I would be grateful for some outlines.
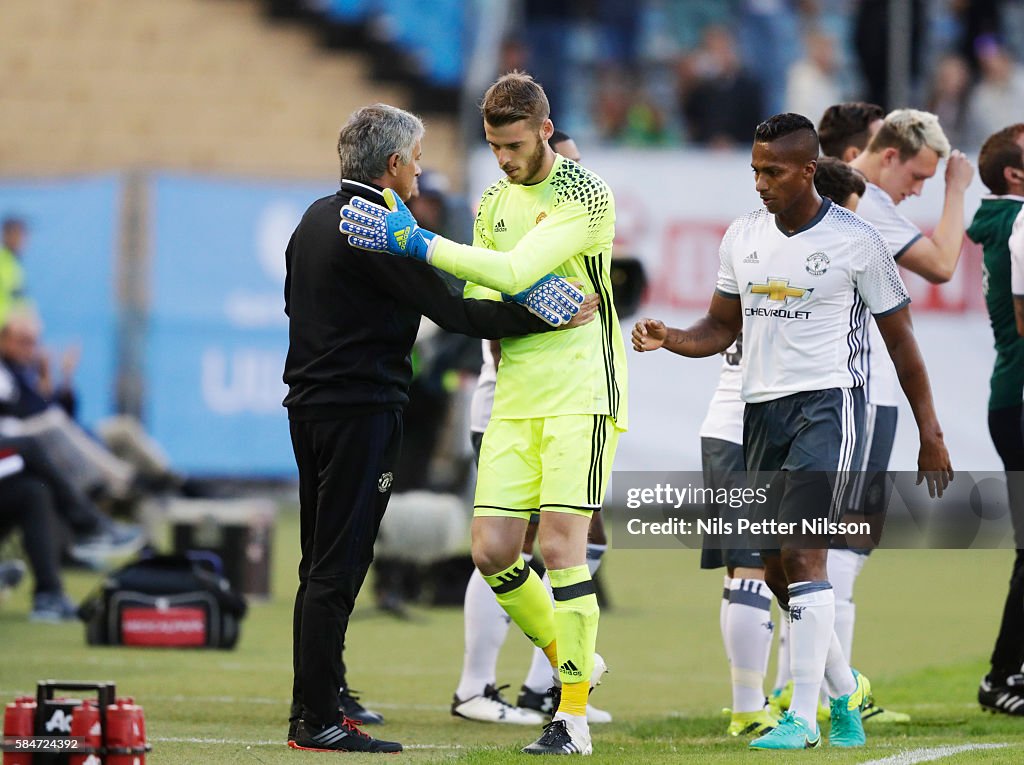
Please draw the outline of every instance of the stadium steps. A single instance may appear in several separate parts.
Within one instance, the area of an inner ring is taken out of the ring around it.
[[[371,83],[368,64],[356,53],[323,53],[302,26],[267,23],[256,0],[4,0],[0,39],[0,69],[4,84],[4,115],[0,122],[0,175],[25,176],[146,168],[335,180],[337,130],[352,109],[380,100],[404,107],[408,99],[400,88]],[[427,166],[442,169],[455,179],[462,176],[455,120],[431,117],[425,150]]]

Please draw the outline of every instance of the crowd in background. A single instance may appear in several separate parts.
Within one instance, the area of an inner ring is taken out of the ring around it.
[[[120,415],[103,422],[94,435],[76,421],[78,404],[74,378],[80,357],[77,346],[57,352],[42,345],[43,321],[40,307],[34,302],[22,262],[30,234],[26,221],[11,216],[3,221],[0,248],[0,547],[0,591],[17,585],[29,568],[34,585],[31,619],[43,622],[75,620],[78,608],[65,592],[61,568],[69,566],[102,569],[111,561],[139,551],[147,543],[142,528],[134,523],[115,521],[113,515],[132,515],[135,503],[145,496],[174,489],[182,480],[172,472],[160,448],[148,438],[137,421]]]
[[[771,114],[790,110],[816,119],[829,104],[847,100],[866,100],[889,109],[908,106],[937,112],[953,144],[977,150],[985,136],[1012,122],[1024,96],[1024,3],[1015,0],[908,0],[903,8],[909,20],[909,100],[904,103],[889,103],[889,1],[885,0],[739,0],[709,3],[698,0],[643,0],[636,2],[553,0],[525,0],[500,50],[498,70],[526,69],[543,83],[562,127],[589,143],[598,140],[610,145],[726,147],[749,144],[751,127]]]
[[[499,72],[523,68],[544,85],[558,126],[589,146],[736,148],[749,146],[755,124],[773,113],[794,110],[816,122],[829,104],[862,99],[890,108],[912,106],[936,113],[955,148],[977,149],[985,137],[1020,118],[1024,94],[1024,0],[905,0],[909,51],[909,100],[890,104],[889,19],[893,0],[642,0],[521,0],[515,2],[494,62]],[[134,421],[121,418],[94,434],[77,424],[74,377],[78,357],[72,348],[54,357],[41,346],[46,306],[35,306],[21,264],[29,231],[25,222],[14,217],[4,221],[0,253],[0,588],[21,577],[24,569],[10,560],[23,551],[36,577],[35,618],[50,620],[72,619],[75,607],[62,591],[60,564],[97,565],[110,556],[137,549],[146,541],[138,527],[112,522],[110,510],[123,511],[141,496],[176,488],[180,480]],[[469,471],[470,456],[463,441],[445,434],[463,431],[460,394],[481,363],[477,343],[430,330],[422,335],[415,354],[417,367],[400,492],[422,489],[458,493]],[[471,237],[469,212],[448,190],[444,176],[435,174],[421,178],[421,196],[410,205],[426,227],[465,242]],[[381,602],[392,600],[400,570],[391,578],[382,575]],[[22,529],[22,550],[5,541],[16,527]],[[467,16],[462,34],[472,35],[472,23]],[[337,10],[354,4],[338,1]]]

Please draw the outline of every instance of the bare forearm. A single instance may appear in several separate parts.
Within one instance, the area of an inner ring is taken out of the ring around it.
[[[923,438],[927,435],[941,435],[941,430],[936,413],[927,371],[916,342],[912,335],[907,339],[902,341],[889,349],[902,388],[910,404],[919,432]]]
[[[939,221],[932,234],[931,239],[941,255],[941,270],[951,277],[958,263],[962,247],[965,230],[964,217],[964,192],[953,189],[947,189],[943,211]]]
[[[689,357],[707,357],[724,351],[735,341],[738,331],[707,315],[686,329],[669,328],[663,347],[676,354]]]

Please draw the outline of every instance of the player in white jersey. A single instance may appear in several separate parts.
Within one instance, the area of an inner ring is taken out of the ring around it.
[[[910,109],[901,109],[889,113],[865,150],[849,163],[863,174],[868,184],[857,214],[874,225],[886,240],[896,261],[902,266],[937,284],[950,281],[958,263],[965,233],[964,214],[964,194],[973,176],[973,166],[961,152],[952,150],[935,114]],[[870,377],[868,387],[869,419],[891,420],[891,431],[895,432],[895,409],[897,405],[897,382],[894,368],[886,353],[877,329],[872,322],[869,338]],[[948,158],[945,174],[946,187],[945,204],[938,224],[929,238],[895,208],[908,197],[919,195],[926,180],[935,174],[940,158]],[[891,442],[878,459],[881,471],[887,470]]]
[[[464,636],[465,642],[463,670],[451,704],[451,715],[477,721],[513,724],[543,724],[553,711],[552,676],[550,664],[542,649],[534,648],[531,663],[514,706],[503,698],[496,680],[496,666],[500,651],[507,637],[511,620],[478,570],[474,569],[467,587],[464,603]],[[473,448],[478,459],[483,436],[491,416],[501,350],[500,341],[482,340],[483,363],[470,405],[470,435]],[[596,573],[608,545],[600,512],[592,516],[587,548],[587,564],[592,576]],[[581,163],[581,153],[574,140],[564,132],[555,130],[548,142],[555,152],[577,163]],[[540,514],[533,514],[524,541],[523,558],[532,565],[533,551]],[[613,719],[610,714],[587,703],[587,723],[608,723]],[[546,574],[543,581],[551,589]]]
[[[764,682],[774,628],[771,616],[772,594],[765,582],[760,550],[750,548],[737,548],[705,535],[700,564],[703,569],[726,568],[720,608],[720,630],[729,666],[732,691],[731,717],[727,732],[731,736],[760,735],[774,728],[776,722],[765,706]],[[742,439],[744,406],[741,395],[742,334],[724,353],[719,381],[700,429],[702,466],[705,489],[743,489],[744,459]],[[716,503],[708,508],[711,514],[735,524],[741,511]]]
[[[937,284],[948,280],[956,266],[963,232],[963,195],[973,173],[969,162],[958,152],[952,153],[934,115],[902,109],[886,118],[880,106],[862,102],[848,102],[829,106],[818,123],[823,153],[849,163],[866,176],[868,183],[857,213],[877,227],[900,264]],[[874,322],[870,322],[866,422],[863,455],[846,518],[853,521],[885,511],[889,488],[885,476],[895,438],[897,415],[896,375]],[[856,611],[853,597],[855,582],[866,561],[869,549],[834,549],[828,558],[828,574],[836,597],[836,631],[847,658],[851,659]],[[947,193],[942,219],[932,238],[923,237],[919,229],[896,210],[894,201],[919,193],[925,178],[934,174],[938,156],[950,155],[946,173]],[[872,701],[862,715],[866,723],[906,723],[910,718],[906,714],[885,709]],[[781,659],[772,698],[773,708],[788,705],[788,663]],[[872,141],[886,127],[877,145]]]
[[[720,629],[730,669],[732,688],[731,720],[727,732],[733,736],[765,733],[774,726],[781,711],[770,713],[765,705],[764,682],[774,629],[771,617],[771,591],[764,582],[763,564],[759,550],[728,548],[711,540],[702,550],[701,567],[707,569],[726,567],[720,612]],[[742,441],[744,404],[741,395],[742,333],[725,352],[719,380],[700,431],[704,487],[730,487],[745,471]],[[822,196],[854,212],[865,187],[862,177],[840,160],[827,157],[819,159],[814,178],[815,189]],[[780,623],[779,672],[785,678],[777,687],[789,686],[784,701],[787,708],[793,691],[789,674],[788,623],[783,619]],[[729,513],[728,508],[715,508],[719,516]]]
[[[926,371],[911,329],[908,294],[885,243],[876,230],[854,214],[818,196],[813,186],[819,146],[813,124],[798,114],[775,115],[757,127],[752,154],[755,186],[766,206],[733,222],[723,239],[718,284],[707,314],[687,330],[670,329],[654,318],[638,321],[633,332],[634,349],[642,352],[664,347],[683,356],[701,357],[724,351],[743,331],[744,353],[741,393],[744,403],[744,456],[752,486],[770,487],[768,503],[751,505],[769,528],[819,529],[824,522],[839,520],[849,471],[858,463],[857,437],[867,372],[863,349],[867,312],[875,314],[919,426],[921,447],[918,460],[921,480],[927,479],[929,493],[941,493],[953,474],[935,413]],[[865,678],[850,669],[834,632],[834,599],[826,575],[828,533],[806,532],[799,537],[780,535],[763,547],[766,580],[790,617],[790,657],[794,679],[793,702],[775,729],[750,743],[756,749],[791,749],[817,746],[820,740],[815,717],[819,690],[824,678],[831,694],[831,746],[862,746],[865,740],[860,713],[871,692]]]
[[[935,114],[909,109],[892,111],[881,123],[872,122],[870,140],[865,150],[848,159],[852,167],[864,175],[868,186],[856,212],[881,232],[898,264],[937,285],[951,280],[958,263],[964,238],[964,194],[973,177],[973,168],[967,157],[951,148]],[[895,438],[898,396],[896,372],[874,321],[870,322],[868,339],[869,375],[867,388],[866,435],[861,466],[851,500],[848,520],[861,520],[856,514],[871,515],[885,511],[888,495],[886,475]],[[856,611],[853,600],[854,584],[865,563],[869,550],[846,549],[833,551],[829,558],[829,577],[835,588],[837,604],[837,634],[848,658],[852,655]],[[935,174],[940,158],[946,158],[944,207],[932,236],[925,236],[920,229],[897,210],[897,205],[908,197],[919,195],[925,182]],[[909,716],[873,705],[865,711],[865,722],[909,722]]]

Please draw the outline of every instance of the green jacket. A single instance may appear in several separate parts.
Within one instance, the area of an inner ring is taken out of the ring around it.
[[[966,233],[970,239],[983,247],[983,291],[995,340],[996,360],[990,380],[989,410],[1021,406],[1024,395],[1024,339],[1017,334],[1011,290],[1011,271],[1008,241],[1014,221],[1024,203],[1024,198],[1013,196],[992,196],[984,198]]]
[[[0,246],[0,328],[5,324],[11,309],[26,303],[26,297],[24,289],[24,273],[20,260],[17,255],[5,247]]]

